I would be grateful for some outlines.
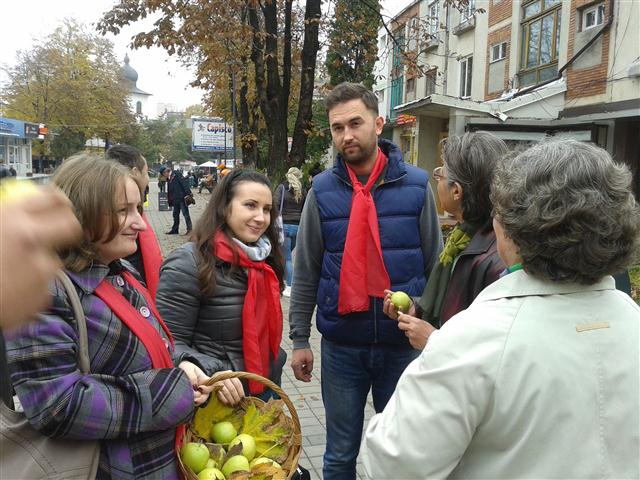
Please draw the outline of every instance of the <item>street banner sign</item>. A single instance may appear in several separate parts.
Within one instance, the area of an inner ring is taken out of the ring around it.
[[[218,152],[233,151],[233,125],[227,123],[222,120],[216,120],[198,119],[193,121],[192,136],[192,151],[199,151]]]

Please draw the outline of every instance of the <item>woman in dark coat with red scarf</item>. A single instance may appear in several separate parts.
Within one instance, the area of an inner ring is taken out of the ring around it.
[[[162,266],[157,297],[158,308],[174,337],[179,359],[193,362],[210,375],[222,370],[247,371],[266,377],[279,384],[286,353],[279,347],[282,335],[282,312],[280,304],[280,293],[283,287],[284,263],[275,225],[277,210],[273,203],[270,183],[264,175],[246,170],[235,169],[226,176],[214,191],[211,199],[193,232],[192,241],[173,251]],[[249,382],[246,393],[265,397],[269,395],[258,382]],[[219,394],[223,400],[228,393],[238,389],[239,381],[233,379]]]
[[[508,151],[504,142],[488,132],[476,132],[446,138],[442,144],[443,165],[434,169],[433,176],[437,183],[438,198],[443,209],[455,217],[458,223],[449,236],[438,262],[433,269],[424,292],[417,304],[413,303],[409,311],[399,315],[390,298],[392,292],[387,291],[384,304],[384,312],[392,318],[397,318],[399,328],[404,331],[414,348],[421,349],[425,347],[429,335],[457,313],[467,308],[484,288],[498,279],[505,267],[497,252],[496,238],[492,225],[492,205],[489,197],[492,178],[496,163]]]

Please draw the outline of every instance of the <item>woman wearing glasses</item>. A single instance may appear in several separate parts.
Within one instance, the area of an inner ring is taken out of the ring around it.
[[[437,182],[437,192],[442,208],[453,215],[457,221],[457,225],[451,233],[430,276],[422,297],[404,314],[399,314],[391,301],[392,292],[388,291],[384,303],[384,313],[398,320],[398,325],[405,333],[414,349],[423,349],[430,334],[457,313],[467,308],[484,288],[498,279],[505,267],[497,252],[496,239],[492,224],[492,205],[489,197],[492,178],[496,163],[508,151],[504,142],[488,132],[476,132],[447,138],[442,144],[443,166],[436,168],[432,174]]]

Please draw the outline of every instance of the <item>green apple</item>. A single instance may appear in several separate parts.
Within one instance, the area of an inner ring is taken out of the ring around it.
[[[188,442],[181,448],[180,455],[183,463],[195,473],[197,474],[204,469],[209,459],[209,450],[204,444],[192,442]]]
[[[397,310],[403,313],[407,313],[411,306],[412,302],[410,297],[404,292],[400,291],[395,291],[391,296],[391,301]]]
[[[237,436],[237,432],[235,428],[231,422],[225,421],[214,424],[211,430],[211,437],[214,442],[220,444],[227,444],[233,440]]]
[[[250,472],[249,462],[245,456],[241,455],[236,455],[229,458],[225,463],[222,468],[222,472],[225,477],[227,477],[233,473],[239,471],[243,471]]]
[[[199,480],[226,480],[222,472],[216,468],[206,468],[200,472],[197,476]]]
[[[281,468],[281,465],[277,462],[267,457],[260,457],[256,458],[250,462],[250,468],[252,469],[257,465],[265,463],[270,464],[275,467],[280,468]]]
[[[240,443],[242,444],[242,455],[244,456],[250,461],[255,457],[256,451],[256,444],[255,439],[251,435],[245,434],[240,434],[229,443],[229,450],[234,446]]]

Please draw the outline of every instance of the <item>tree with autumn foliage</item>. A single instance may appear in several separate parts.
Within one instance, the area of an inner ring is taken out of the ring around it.
[[[375,82],[373,72],[378,53],[377,48],[378,31],[382,24],[380,12],[380,4],[378,0],[336,0],[335,9],[329,29],[329,45],[325,63],[330,77],[330,84],[334,86],[345,81],[363,83],[367,88],[371,88]]]
[[[75,21],[65,21],[60,27],[37,43],[31,50],[19,51],[14,65],[5,69],[8,79],[0,95],[0,101],[5,104],[5,115],[30,122],[47,124],[50,133],[44,143],[34,142],[34,151],[36,155],[52,154],[61,159],[84,148],[85,140],[94,136],[117,140],[123,133],[127,125],[134,122],[128,103],[128,89],[120,74],[121,69],[114,55],[111,42],[87,31]]]
[[[224,97],[229,99],[227,109],[236,101],[239,121],[240,141],[246,163],[256,163],[259,138],[263,128],[268,141],[267,170],[275,174],[304,161],[306,137],[312,133],[310,125],[312,111],[313,79],[318,46],[317,40],[321,0],[306,0],[304,15],[295,8],[293,0],[211,0],[207,2],[173,2],[169,0],[150,2],[143,0],[123,0],[103,15],[98,25],[99,32],[119,34],[121,28],[150,14],[160,15],[152,30],[135,35],[131,41],[134,48],[155,45],[163,47],[170,55],[177,54],[184,63],[196,67],[196,77],[192,84],[206,90],[208,107],[230,120],[229,109],[222,112],[215,108],[225,104]],[[288,121],[292,105],[297,113],[293,136],[292,156],[287,153]],[[292,102],[291,96],[299,90],[299,100]]]

